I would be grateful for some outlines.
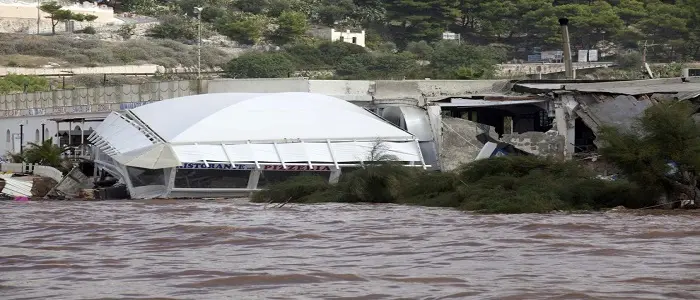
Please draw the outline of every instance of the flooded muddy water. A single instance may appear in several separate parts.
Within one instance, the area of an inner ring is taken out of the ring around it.
[[[452,210],[389,205],[289,205],[279,209],[240,201],[153,201],[64,202],[0,202],[0,299],[698,299],[700,295],[700,224],[698,215],[642,216],[624,213],[565,215],[476,215]]]

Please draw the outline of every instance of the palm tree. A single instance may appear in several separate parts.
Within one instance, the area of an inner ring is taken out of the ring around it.
[[[68,150],[66,147],[62,147],[54,144],[52,138],[50,138],[40,143],[30,143],[28,148],[23,154],[25,162],[60,168],[63,162],[62,154]]]

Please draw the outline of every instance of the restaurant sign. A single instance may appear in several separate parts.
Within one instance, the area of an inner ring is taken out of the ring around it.
[[[225,170],[254,170],[256,165],[250,164],[242,164],[220,163],[210,163],[206,164],[202,163],[184,163],[180,166],[176,168],[181,169],[202,169]],[[286,170],[282,165],[261,165],[261,169],[264,171],[331,171],[331,166],[326,166],[290,165],[286,166]]]

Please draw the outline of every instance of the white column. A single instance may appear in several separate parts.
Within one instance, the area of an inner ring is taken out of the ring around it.
[[[251,171],[247,188],[250,189],[256,189],[258,184],[259,178],[261,174],[261,170],[257,169]]]
[[[555,124],[558,134],[564,137],[565,146],[564,155],[567,160],[572,158],[575,151],[575,121],[576,117],[574,111],[579,104],[569,95],[563,95],[555,100]]]
[[[329,183],[331,184],[335,184],[339,182],[339,179],[341,175],[341,169],[339,168],[332,167],[332,170],[330,176]]]

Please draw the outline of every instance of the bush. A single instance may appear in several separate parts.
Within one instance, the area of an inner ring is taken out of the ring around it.
[[[327,180],[319,176],[305,175],[301,175],[274,185],[267,189],[258,192],[253,195],[252,201],[257,202],[276,202],[278,203],[293,202],[305,203],[314,202],[309,196],[317,193],[322,193],[326,191],[331,187]]]
[[[80,31],[80,33],[87,34],[96,34],[97,32],[95,28],[91,26],[88,26],[86,27]]]
[[[190,19],[178,16],[166,16],[161,19],[159,24],[155,25],[148,29],[147,36],[157,38],[177,40],[181,41],[186,40],[192,41],[198,39],[198,25]]]
[[[23,75],[9,74],[0,78],[0,94],[23,92],[28,93],[38,92],[42,91],[46,91],[50,88],[48,80],[44,77],[35,76],[31,75]]]
[[[426,60],[429,59],[432,54],[434,50],[430,44],[429,44],[425,41],[422,41],[418,42],[410,42],[406,47],[406,51],[411,53],[415,55],[420,59]]]
[[[285,53],[279,52],[267,52],[263,53],[246,53],[230,61],[225,67],[225,71],[228,77],[235,78],[276,78],[289,77],[291,73],[295,70],[293,61]]]
[[[185,67],[194,67],[197,62],[197,47],[188,45],[172,40],[130,40],[122,42],[112,42],[82,39],[79,40],[64,36],[23,36],[11,34],[0,34],[0,53],[8,53],[13,60],[24,62],[28,59],[45,64],[49,62],[55,62],[59,63],[68,62],[73,66],[104,65],[115,65],[139,62],[157,63],[165,60],[169,62],[169,66],[181,65]],[[202,65],[206,67],[220,67],[230,60],[230,54],[214,47],[202,46]],[[23,55],[21,60],[15,58],[17,50],[22,51]],[[0,62],[4,61],[0,56]]]
[[[531,156],[509,156],[480,160],[464,166],[454,172],[441,173],[389,164],[370,166],[343,175],[337,184],[329,185],[320,179],[298,178],[271,186],[269,190],[255,193],[253,201],[292,202],[322,202],[326,201],[354,203],[392,203],[456,208],[483,213],[546,213],[556,210],[586,210],[607,208],[622,205],[632,208],[644,207],[651,203],[649,197],[645,197],[635,185],[626,181],[611,182],[598,179],[574,162],[559,162]]]
[[[117,35],[119,35],[122,39],[127,40],[128,40],[135,34],[135,30],[136,26],[133,24],[123,24],[117,31]]]

